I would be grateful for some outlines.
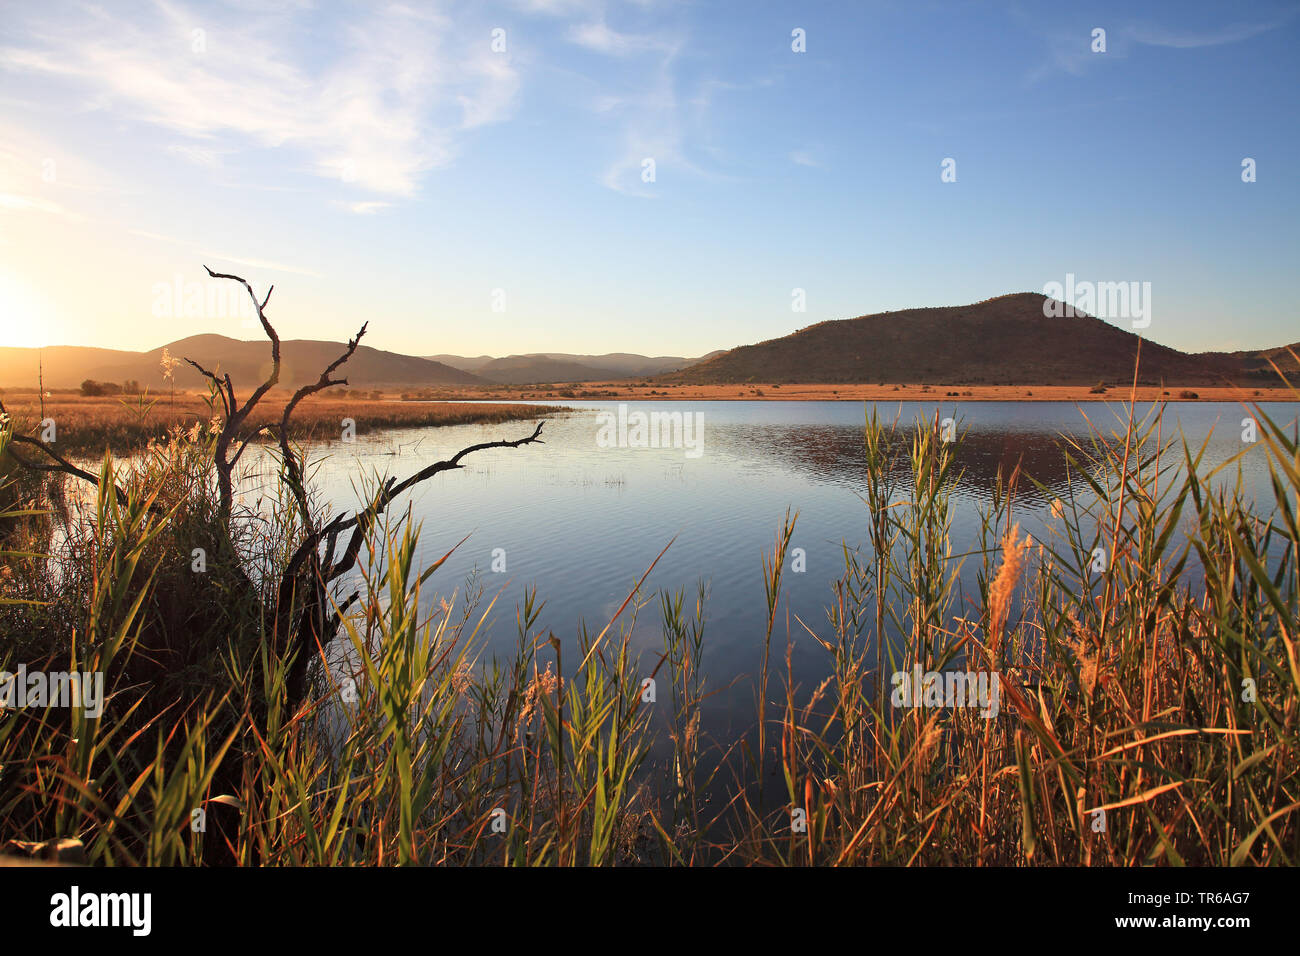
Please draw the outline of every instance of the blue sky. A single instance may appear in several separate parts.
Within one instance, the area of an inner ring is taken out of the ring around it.
[[[1295,3],[708,3],[533,0],[499,3],[18,3],[0,1],[0,324],[5,344],[149,348],[200,331],[254,338],[240,319],[215,308],[160,310],[159,289],[203,281],[202,263],[277,287],[269,313],[284,337],[344,339],[368,319],[367,344],[410,354],[627,351],[693,355],[777,336],[818,321],[915,306],[961,304],[1066,279],[1151,282],[1151,339],[1185,349],[1262,347],[1300,339],[1293,286],[1299,260],[1300,6]],[[1257,161],[1257,182],[1241,181],[1244,157]],[[940,182],[943,159],[956,160],[956,182]],[[1091,51],[1093,29],[1106,29],[1106,53]],[[793,289],[805,290],[806,312],[792,311]],[[805,31],[806,52],[792,50],[794,29]],[[654,182],[643,181],[644,160],[654,159]]]

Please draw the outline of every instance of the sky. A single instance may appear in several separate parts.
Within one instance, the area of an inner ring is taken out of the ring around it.
[[[99,3],[0,0],[0,346],[86,345],[145,350],[200,332],[259,338],[244,302],[204,273],[204,265],[276,289],[266,312],[284,338],[344,340],[369,321],[366,345],[414,355],[621,351],[691,356],[783,335],[813,323],[895,309],[959,304],[1076,281],[1150,283],[1149,339],[1186,350],[1261,348],[1300,340],[1295,290],[1300,260],[1300,2],[991,2],[705,3],[593,0],[389,4],[261,1]]]

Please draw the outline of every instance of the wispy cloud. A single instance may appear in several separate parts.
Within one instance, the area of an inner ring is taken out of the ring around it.
[[[358,215],[370,215],[392,206],[392,203],[380,201],[334,201],[334,205]]]
[[[1190,49],[1223,45],[1241,42],[1270,31],[1284,24],[1293,14],[1293,13],[1266,22],[1238,23],[1207,31],[1193,33],[1173,31],[1157,26],[1133,26],[1125,32],[1134,42],[1146,45],[1184,49]]]
[[[694,134],[703,128],[703,117],[716,90],[729,85],[716,80],[695,81],[685,97],[679,89],[683,84],[678,73],[687,40],[683,31],[661,23],[653,29],[636,32],[614,29],[607,21],[603,6],[594,4],[595,9],[567,28],[566,41],[601,55],[625,61],[618,69],[619,84],[603,86],[591,103],[591,110],[609,124],[615,137],[614,154],[599,178],[603,186],[626,195],[647,198],[658,197],[661,176],[709,175],[692,157],[708,151],[707,144],[701,145]],[[649,179],[649,160],[653,163],[654,177]],[[569,7],[552,13],[573,12]]]
[[[191,240],[141,229],[127,229],[129,234],[153,241],[182,247],[204,262],[227,262],[254,268],[315,277],[320,277],[320,273],[298,266],[267,259],[243,256],[234,256],[205,247]]]
[[[558,16],[562,16],[578,12],[589,13],[600,9],[603,5],[602,0],[513,0],[513,5],[526,12]]]
[[[188,241],[162,234],[146,230],[136,229],[130,229],[127,231],[131,234],[154,241],[183,245],[187,246],[192,245]]]
[[[656,195],[654,187],[661,172],[670,176],[677,170],[691,168],[683,152],[683,133],[669,57],[658,71],[658,76],[653,85],[643,93],[631,95],[620,112],[622,119],[621,148],[616,159],[606,168],[601,181],[608,188],[624,194],[650,198]],[[646,183],[647,161],[653,161],[654,180]]]
[[[313,277],[320,277],[320,273],[304,268],[268,260],[253,258],[233,256],[218,252],[207,251],[202,253],[206,259],[233,263],[259,269],[303,275]]]
[[[187,138],[172,150],[192,162],[209,165],[218,156],[209,145],[219,137],[224,147],[291,147],[303,152],[313,173],[391,196],[412,196],[423,173],[451,162],[465,131],[509,116],[519,81],[508,55],[491,53],[486,31],[481,44],[466,42],[443,16],[395,4],[359,10],[353,22],[336,23],[303,6],[217,10],[160,0],[156,5],[113,16],[92,7],[70,12],[56,7],[6,25],[10,41],[0,48],[0,69],[78,81],[85,96],[126,120],[156,125]]]
[[[0,210],[13,211],[37,211],[61,216],[68,215],[67,211],[58,203],[33,196],[21,195],[9,193],[0,193]]]
[[[214,169],[221,165],[221,154],[214,150],[186,144],[174,144],[167,147],[168,153],[179,157],[191,163],[205,168]]]
[[[678,93],[677,60],[685,42],[662,39],[664,52],[640,89],[630,89],[618,98],[600,98],[595,105],[596,111],[616,117],[622,124],[621,152],[601,177],[602,185],[626,195],[652,199],[659,195],[658,186],[665,175],[670,179],[684,175],[714,179],[731,179],[730,175],[718,170],[727,160],[726,151],[715,144],[710,112],[716,93],[749,89],[765,83],[737,83],[708,78],[692,83],[686,96]],[[654,159],[655,181],[647,183],[643,178],[646,159]],[[702,162],[707,155],[712,162]]]
[[[1269,32],[1285,24],[1295,16],[1298,10],[1293,10],[1269,20],[1234,23],[1200,30],[1172,29],[1159,24],[1126,22],[1110,23],[1099,22],[1094,26],[1106,30],[1106,50],[1104,54],[1092,52],[1092,30],[1053,31],[1045,35],[1046,57],[1029,71],[1028,78],[1031,83],[1059,73],[1078,76],[1113,59],[1127,57],[1137,46],[1149,46],[1188,50],[1239,43]],[[1012,8],[1019,19],[1028,23],[1028,16],[1021,11]]]
[[[90,161],[79,155],[66,155],[39,134],[29,134],[19,126],[0,122],[0,212],[37,212],[63,217],[76,222],[84,221],[84,216],[69,207],[69,197],[94,191],[96,182],[103,184],[105,178],[101,170]]]
[[[670,40],[650,34],[640,34],[624,33],[613,30],[602,20],[576,25],[570,28],[568,37],[571,42],[593,51],[612,56],[625,56],[648,52],[670,53],[676,47]]]

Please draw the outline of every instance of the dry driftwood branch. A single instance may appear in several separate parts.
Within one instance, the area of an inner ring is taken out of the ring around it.
[[[38,471],[63,472],[98,485],[99,477],[74,465],[43,441],[27,436],[14,434],[10,436],[10,443],[19,443],[35,447],[54,460],[55,464],[42,464],[26,458],[10,447],[9,452],[18,463],[29,470]],[[4,411],[3,405],[0,401],[0,412]]]
[[[99,476],[86,471],[71,463],[47,443],[33,437],[11,433],[9,437],[10,446],[7,451],[14,461],[27,470],[45,472],[60,472],[79,478],[97,486],[101,483]],[[15,443],[32,446],[36,448],[53,460],[55,464],[44,464],[27,458],[12,447]],[[159,514],[165,510],[159,503],[155,502],[149,505],[149,510]],[[0,399],[0,414],[8,418],[8,412]],[[119,499],[126,497],[121,489],[114,486]]]
[[[544,443],[540,436],[544,422],[539,422],[531,434],[521,439],[486,442],[467,447],[449,459],[433,463],[400,482],[390,479],[379,492],[374,502],[365,511],[328,526],[335,537],[350,528],[354,530],[346,547],[342,560],[336,563],[331,560],[332,552],[328,556],[327,581],[335,580],[353,567],[366,534],[391,501],[413,486],[441,472],[461,468],[461,460],[472,453],[493,448],[515,448],[534,443]]]
[[[363,511],[350,515],[339,515],[322,528],[310,531],[293,554],[280,581],[278,604],[282,614],[293,605],[296,593],[306,606],[295,637],[297,655],[290,669],[287,682],[291,698],[296,704],[305,697],[307,668],[311,660],[321,653],[340,625],[341,609],[331,612],[328,586],[354,568],[367,534],[392,501],[403,492],[438,473],[463,467],[461,461],[472,453],[492,448],[515,448],[534,443],[543,443],[540,436],[544,423],[539,421],[530,435],[514,440],[501,440],[468,446],[449,459],[433,463],[400,482],[390,477]],[[338,536],[350,529],[351,533],[341,557],[335,558]],[[282,617],[276,624],[275,633],[285,633],[291,622]],[[309,587],[306,596],[301,596],[305,584]]]

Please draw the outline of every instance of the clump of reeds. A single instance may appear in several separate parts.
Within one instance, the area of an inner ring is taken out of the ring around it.
[[[756,863],[1019,864],[1289,864],[1297,860],[1300,765],[1297,761],[1297,654],[1300,458],[1295,434],[1254,407],[1261,435],[1253,454],[1266,456],[1274,502],[1249,504],[1235,458],[1211,470],[1200,463],[1205,449],[1161,434],[1161,415],[1126,420],[1118,431],[1069,446],[1070,498],[1055,503],[1050,535],[1035,545],[1020,536],[1013,518],[1017,474],[998,485],[981,531],[978,614],[961,616],[949,606],[961,556],[949,554],[944,485],[954,452],[923,425],[913,433],[911,457],[903,459],[897,427],[867,421],[869,551],[849,551],[831,612],[832,641],[808,632],[829,653],[834,693],[810,687],[800,706],[791,687],[780,723],[787,802],[765,812],[753,785],[738,797],[745,819],[728,852]],[[926,669],[997,669],[1003,689],[1003,714],[991,721],[972,709],[897,709],[884,704],[887,675],[917,663]],[[797,810],[807,822],[796,831],[789,816]]]

